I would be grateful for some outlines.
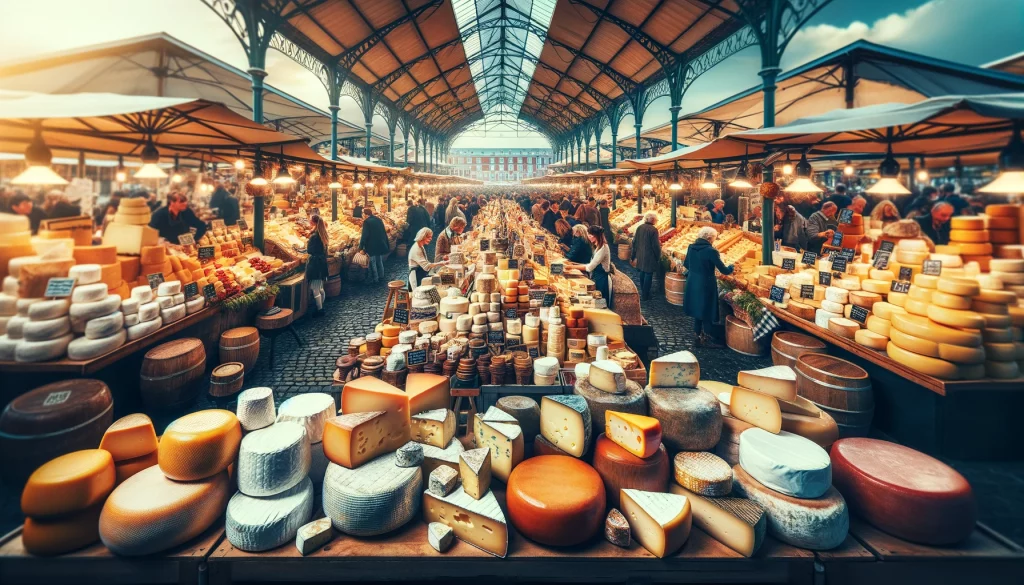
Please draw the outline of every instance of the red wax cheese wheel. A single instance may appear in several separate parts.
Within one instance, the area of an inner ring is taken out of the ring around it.
[[[670,464],[664,445],[660,445],[658,451],[649,458],[640,458],[630,453],[602,434],[596,440],[594,451],[593,466],[603,480],[609,506],[618,508],[621,489],[637,489],[645,491],[662,492],[667,490],[670,474]]]
[[[516,466],[508,480],[506,494],[509,517],[516,529],[525,536],[539,543],[554,546],[572,546],[588,540],[596,534],[603,525],[606,499],[605,489],[600,476],[591,466],[573,457],[554,455],[547,455],[528,459]]]
[[[845,438],[834,443],[830,452],[833,482],[855,513],[880,529],[905,540],[930,545],[950,545],[964,540],[974,528],[976,519],[976,505],[970,485],[962,475],[947,465],[927,455],[895,443],[866,438]]]

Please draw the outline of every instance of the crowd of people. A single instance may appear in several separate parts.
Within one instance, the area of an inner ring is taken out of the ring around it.
[[[29,217],[30,227],[33,234],[38,232],[41,222],[45,220],[81,216],[81,210],[77,200],[72,201],[70,197],[60,190],[52,190],[44,194],[40,192],[35,196],[31,196],[20,189],[0,188],[0,211]]]

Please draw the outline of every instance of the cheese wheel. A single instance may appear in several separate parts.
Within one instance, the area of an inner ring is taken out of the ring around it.
[[[28,318],[33,321],[39,321],[53,319],[67,315],[70,307],[70,302],[66,299],[57,299],[53,300],[41,300],[29,306],[28,311]]]
[[[979,347],[982,343],[982,337],[979,332],[946,327],[922,317],[908,314],[893,314],[891,320],[892,327],[910,335],[924,339],[928,339],[936,342],[969,347]]]
[[[80,337],[75,339],[68,344],[67,350],[68,358],[72,360],[90,360],[110,352],[122,346],[125,342],[128,333],[123,329],[118,329],[117,332],[107,337],[99,338]]]
[[[854,339],[857,344],[876,350],[884,350],[889,339],[885,336],[868,329],[864,329],[855,331]]]
[[[968,256],[991,256],[993,251],[993,247],[991,243],[973,243],[957,242],[961,255],[965,262],[969,261]]]
[[[978,216],[957,216],[950,219],[950,226],[952,230],[984,230],[986,226],[985,218]]]
[[[603,524],[606,501],[606,494],[602,479],[592,467],[573,457],[548,455],[528,459],[519,464],[512,472],[507,483],[506,498],[509,519],[520,533],[534,541],[551,546],[570,546],[582,543],[595,536]],[[550,480],[555,477],[560,478],[556,483]]]
[[[895,277],[885,280],[864,279],[861,283],[862,290],[872,293],[880,294],[885,294],[889,292],[891,286],[891,282]]]
[[[128,326],[126,330],[128,339],[129,341],[141,338],[154,333],[162,327],[162,321],[158,315],[156,318],[148,321],[141,321],[135,325]]]
[[[1024,271],[1024,259],[1017,258],[1015,259],[993,259],[990,263],[990,267],[991,271],[1020,273]]]
[[[26,363],[30,363],[46,361],[57,359],[62,357],[66,354],[67,348],[74,336],[70,333],[54,339],[43,341],[37,341],[19,340],[14,349],[14,357],[15,361]]]
[[[900,308],[904,307],[907,297],[906,293],[892,292],[890,291],[887,295],[887,302],[895,306]]]
[[[882,319],[890,320],[893,313],[906,313],[905,308],[886,302],[880,302],[874,304],[872,307],[872,313]]]
[[[108,295],[101,300],[93,302],[76,303],[72,303],[69,309],[69,315],[71,320],[72,330],[77,333],[84,333],[87,322],[96,318],[111,314],[119,309],[122,299],[117,295]]]
[[[93,319],[86,323],[85,332],[85,337],[89,339],[100,339],[109,337],[119,332],[124,326],[124,314],[120,311],[116,311],[111,314]]]
[[[39,518],[27,517],[21,530],[21,542],[27,552],[39,556],[53,556],[68,553],[89,545],[99,540],[99,531],[98,526],[103,503],[98,503],[84,510],[53,518]]]
[[[895,254],[897,262],[901,264],[922,265],[923,261],[927,259],[929,254],[928,250],[920,251],[909,250],[898,247]]]
[[[212,477],[225,469],[235,460],[241,439],[242,431],[237,417],[229,411],[213,409],[200,411],[186,415],[170,423],[161,438],[159,448],[159,467],[167,477],[180,481],[189,481]]]
[[[984,365],[985,369],[985,374],[989,377],[997,379],[1010,379],[1020,377],[1020,370],[1017,362],[985,361]]]
[[[71,324],[70,319],[66,316],[43,320],[31,320],[24,324],[22,330],[22,337],[27,341],[46,341],[55,339],[69,333],[71,329]]]
[[[911,286],[908,291],[908,300],[914,300],[921,301],[928,304],[931,301],[932,293],[936,292],[931,289],[913,286]]]
[[[29,517],[46,518],[82,511],[100,502],[110,494],[114,487],[115,477],[114,461],[110,453],[101,449],[89,449],[69,453],[46,462],[32,473],[26,483],[21,496],[21,512]]]
[[[676,450],[691,451],[705,451],[713,449],[720,439],[722,428],[721,408],[717,398],[713,393],[701,388],[654,388],[647,386],[644,390],[650,415],[662,422],[662,440],[670,447]]]
[[[621,489],[626,488],[642,489],[649,491],[664,491],[669,483],[671,471],[669,461],[665,447],[661,445],[655,454],[647,458],[640,458],[630,453],[609,439],[604,433],[597,437],[594,448],[593,468],[599,475],[604,485],[607,502],[610,507],[618,507]]]
[[[103,507],[99,523],[100,538],[105,546],[117,555],[132,556],[149,555],[178,546],[196,537],[212,525],[224,512],[232,491],[231,482],[226,471],[221,471],[208,478],[185,482],[171,480],[162,473],[160,466],[153,466],[139,472],[127,479],[112,492]]]
[[[904,307],[907,313],[912,315],[925,317],[928,316],[928,309],[934,305],[929,305],[929,301],[909,298],[905,302]]]
[[[158,443],[152,420],[146,415],[141,413],[135,413],[123,417],[114,422],[105,432],[101,441],[99,448],[110,452],[115,463],[144,456],[157,451]]]
[[[959,372],[956,366],[950,362],[935,358],[925,356],[903,349],[896,345],[891,340],[886,349],[891,358],[920,372],[937,378],[951,380],[959,379]]]
[[[851,291],[850,296],[850,300],[853,305],[871,309],[875,303],[881,302],[882,298],[880,294],[873,292],[863,290],[861,291]]]
[[[256,498],[241,492],[235,494],[228,503],[226,518],[226,538],[236,549],[255,552],[273,549],[288,542],[294,542],[299,529],[310,519],[314,505],[314,491],[312,481],[304,475],[296,485],[289,489],[273,496]]]
[[[674,475],[676,482],[688,490],[700,495],[714,497],[729,495],[732,489],[732,470],[730,465],[725,461],[712,453],[704,452],[681,452],[676,454],[673,460]]]
[[[828,330],[848,339],[854,339],[856,333],[860,328],[859,324],[847,318],[831,318],[828,323]]]
[[[937,284],[936,289],[942,292],[956,295],[967,296],[977,296],[980,292],[980,287],[978,281],[973,279],[943,276],[937,280]]]
[[[866,330],[874,333],[880,336],[887,337],[890,335],[890,331],[891,325],[889,320],[880,317],[876,315],[869,315],[865,321]],[[855,341],[857,338],[855,334]]]
[[[821,302],[821,310],[841,315],[844,310],[844,304],[842,303],[834,302],[827,299]]]
[[[108,285],[102,282],[92,284],[75,286],[72,292],[71,303],[84,303],[100,301],[106,298],[108,294]]]
[[[277,422],[292,421],[297,423],[305,429],[308,442],[313,443],[318,443],[322,441],[325,426],[327,421],[335,417],[337,410],[334,399],[331,395],[323,393],[304,393],[285,400],[277,409]]]
[[[100,282],[102,275],[102,270],[100,264],[78,264],[71,267],[68,273],[68,277],[76,279],[76,286],[92,284]]]
[[[935,305],[929,305],[927,309],[927,314],[928,318],[937,323],[951,327],[966,329],[981,329],[985,327],[986,320],[980,315],[972,311],[949,309]]]
[[[294,487],[307,478],[312,460],[311,447],[305,427],[294,421],[283,421],[262,429],[247,433],[241,442],[236,470],[236,479],[239,491],[247,496],[260,497],[274,496]]]
[[[963,310],[967,310],[972,308],[971,298],[959,295],[955,295],[936,290],[931,296],[931,302],[940,307],[944,307],[950,309]]]

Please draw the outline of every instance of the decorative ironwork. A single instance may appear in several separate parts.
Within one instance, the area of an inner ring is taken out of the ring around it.
[[[677,56],[673,51],[648,35],[635,25],[609,12],[607,7],[600,9],[580,0],[569,0],[573,5],[584,7],[602,20],[612,23],[630,35],[631,39],[645,48],[663,67],[667,67],[675,61]]]

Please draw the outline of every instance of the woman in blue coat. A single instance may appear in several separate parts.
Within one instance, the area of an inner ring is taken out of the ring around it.
[[[718,321],[718,292],[716,270],[726,275],[732,274],[734,269],[732,265],[726,266],[722,263],[719,252],[712,246],[719,232],[714,228],[707,225],[699,231],[696,240],[688,248],[683,266],[687,270],[683,307],[684,313],[694,319],[694,329],[697,345],[711,347],[716,345],[710,335],[704,331],[704,322],[713,323]]]

